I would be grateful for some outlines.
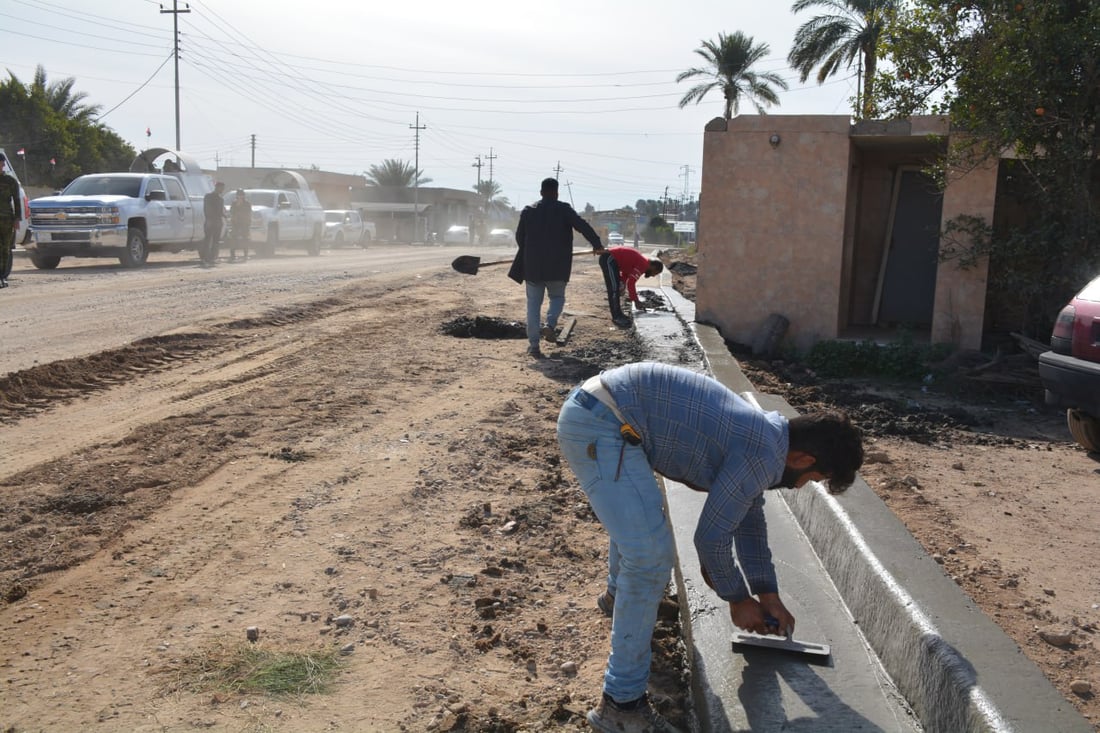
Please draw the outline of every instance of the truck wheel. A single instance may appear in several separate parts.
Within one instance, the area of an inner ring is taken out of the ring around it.
[[[1100,419],[1081,410],[1071,408],[1067,410],[1067,426],[1075,441],[1089,452],[1100,452]]]
[[[52,270],[57,268],[61,260],[60,256],[43,255],[33,250],[30,254],[30,259],[35,268],[41,270]]]
[[[126,248],[119,258],[120,262],[124,267],[131,268],[137,268],[143,266],[149,255],[147,240],[145,234],[142,230],[132,227],[128,231]]]
[[[311,238],[307,244],[307,253],[311,256],[319,256],[321,247],[321,237],[322,237],[320,228],[315,228]]]

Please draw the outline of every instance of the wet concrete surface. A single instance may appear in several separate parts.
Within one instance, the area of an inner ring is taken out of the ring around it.
[[[798,621],[795,639],[831,645],[832,657],[823,665],[777,650],[734,653],[728,607],[703,584],[692,538],[705,495],[666,481],[670,517],[674,526],[679,556],[677,580],[692,666],[697,725],[700,731],[944,731],[1056,731],[1088,733],[1094,728],[1071,707],[1020,649],[950,580],[864,482],[860,481],[837,498],[813,484],[799,491],[772,491],[765,506],[782,598]],[[668,286],[667,274],[657,292],[670,307],[636,315],[635,324],[652,360],[679,364],[705,371],[768,410],[797,414],[780,396],[755,393],[715,329],[694,322],[694,305]],[[684,347],[684,340],[695,342],[697,351]]]

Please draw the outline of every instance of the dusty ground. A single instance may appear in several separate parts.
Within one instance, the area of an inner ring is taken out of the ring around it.
[[[628,333],[609,327],[596,268],[579,260],[568,301],[578,326],[565,345],[547,347],[548,360],[530,361],[508,323],[523,313],[522,290],[498,273],[467,277],[450,272],[352,286],[312,303],[216,321],[83,359],[44,364],[0,378],[0,422],[21,437],[20,470],[0,477],[0,730],[428,730],[583,730],[583,711],[597,699],[610,624],[592,606],[602,582],[606,540],[553,445],[553,425],[560,401],[575,383],[607,367],[643,357]],[[744,360],[759,390],[782,393],[796,408],[831,402],[850,409],[873,440],[864,476],[951,575],[1002,625],[1081,711],[1100,722],[1095,696],[1070,691],[1072,681],[1097,683],[1100,586],[1096,574],[1099,464],[1070,443],[1061,418],[1015,394],[963,384],[921,388],[824,382],[796,366]],[[335,686],[328,694],[274,698],[192,688],[185,662],[243,641],[247,627],[259,627],[259,645],[274,649],[345,649]],[[682,650],[674,619],[660,625],[654,688],[668,717],[684,721]],[[50,435],[95,435],[79,452],[58,451]],[[1039,637],[1054,630],[1071,632],[1068,646],[1055,646]]]

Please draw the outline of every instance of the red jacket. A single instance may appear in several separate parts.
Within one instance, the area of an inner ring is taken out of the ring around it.
[[[628,294],[632,302],[639,302],[636,290],[636,281],[644,275],[649,266],[649,259],[636,248],[624,246],[613,246],[607,249],[615,261],[619,269],[621,281],[626,285]]]

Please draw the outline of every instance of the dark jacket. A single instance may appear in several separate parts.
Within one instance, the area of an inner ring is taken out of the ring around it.
[[[214,191],[211,191],[204,196],[204,201],[203,208],[205,220],[205,225],[208,230],[220,230],[225,216],[224,201],[221,195]]]
[[[5,172],[0,174],[0,219],[20,221],[23,217],[23,209],[17,180]]]
[[[508,274],[516,282],[533,281],[537,282],[556,281],[569,281],[573,257],[572,243],[574,230],[580,233],[597,250],[603,250],[598,234],[568,203],[544,197],[538,203],[525,207],[521,214],[516,231],[516,239],[519,249]]]

